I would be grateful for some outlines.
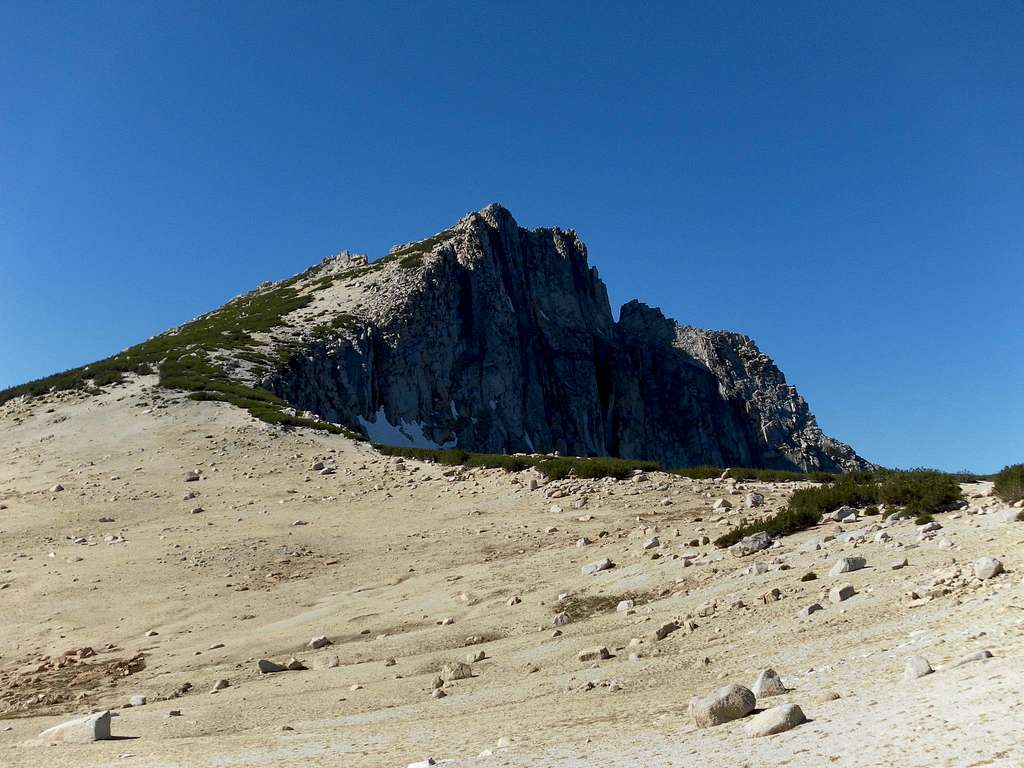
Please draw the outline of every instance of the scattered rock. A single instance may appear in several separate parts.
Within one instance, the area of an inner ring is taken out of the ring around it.
[[[954,662],[951,666],[956,667],[970,663],[987,659],[992,658],[993,654],[987,650],[982,650],[967,655]]]
[[[790,703],[771,708],[757,714],[745,725],[746,735],[750,737],[763,737],[787,731],[805,722],[806,718],[799,705]]]
[[[748,556],[769,547],[772,543],[772,538],[768,533],[763,531],[751,535],[744,538],[729,548],[729,552],[735,557],[741,557]]]
[[[261,659],[257,661],[257,666],[260,673],[273,673],[287,671],[288,667],[267,659]]]
[[[769,668],[761,671],[751,689],[757,699],[786,694],[788,690],[775,670]]]
[[[1003,565],[998,559],[991,557],[984,557],[974,561],[974,571],[975,575],[978,579],[987,580],[1003,572]]]
[[[834,577],[844,573],[850,572],[862,569],[866,566],[866,559],[862,557],[846,557],[838,560],[830,571],[830,575]]]
[[[928,661],[920,656],[914,655],[906,658],[903,679],[908,681],[916,679],[932,673],[933,670]]]
[[[578,654],[578,661],[585,662],[604,660],[611,658],[611,654],[606,646],[592,648],[581,650]]]
[[[754,710],[756,703],[756,698],[752,691],[742,686],[733,684],[720,688],[712,693],[705,696],[692,698],[689,703],[689,712],[698,728],[712,727],[744,717]]]
[[[143,706],[147,704],[147,700],[146,696],[137,694],[129,697],[128,704],[131,707],[139,707]]]
[[[308,646],[311,649],[317,649],[331,645],[332,645],[332,641],[325,636],[322,635],[314,637],[309,641]]]
[[[42,744],[61,743],[74,743],[78,744],[111,739],[111,711],[102,711],[61,723],[43,731],[35,741]]]
[[[614,563],[609,558],[605,558],[582,566],[581,571],[583,575],[592,575],[602,571],[610,569],[614,567]]]
[[[457,680],[472,678],[472,667],[467,663],[455,661],[444,665],[441,670],[440,676],[445,683]]]
[[[849,584],[842,585],[832,588],[829,593],[829,598],[832,603],[840,603],[850,598],[856,594],[856,591],[853,586]]]

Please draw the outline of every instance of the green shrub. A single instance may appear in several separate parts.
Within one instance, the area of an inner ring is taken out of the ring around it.
[[[866,516],[877,516],[881,514],[878,507],[874,505],[870,505],[864,509],[863,514]]]
[[[718,547],[727,547],[750,535],[764,531],[775,537],[790,535],[817,525],[820,518],[820,513],[806,509],[794,509],[791,504],[788,508],[766,519],[750,523],[746,523],[716,539],[713,544]]]
[[[157,370],[161,387],[189,392],[190,399],[223,401],[245,409],[256,418],[269,423],[314,428],[363,440],[362,435],[325,422],[291,416],[282,411],[288,404],[266,390],[234,382],[225,370],[212,362],[212,353],[226,349],[251,362],[271,363],[266,355],[251,349],[257,343],[253,334],[268,331],[281,324],[284,315],[308,305],[313,298],[302,294],[294,287],[297,282],[314,274],[316,266],[295,277],[235,299],[219,309],[104,360],[15,387],[0,392],[0,404],[20,395],[38,396],[53,391],[86,389],[91,381],[97,386],[121,382],[124,373],[149,374]],[[289,349],[281,362],[286,362],[294,350]],[[339,315],[339,322],[348,322],[348,318]]]
[[[907,513],[917,515],[947,511],[958,507],[963,498],[959,484],[954,476],[930,470],[889,473],[879,485],[878,500],[887,504],[902,506]]]
[[[805,472],[776,469],[736,467],[729,469],[729,477],[742,481],[782,482],[793,481],[808,481],[826,483],[834,481],[837,476],[831,473],[817,471],[813,472]],[[674,469],[672,473],[693,479],[713,479],[721,476],[726,468],[706,465]]]
[[[514,472],[534,467],[551,480],[561,479],[573,474],[579,478],[594,478],[613,477],[622,479],[633,474],[635,470],[654,471],[660,469],[656,462],[634,461],[603,457],[585,458],[472,453],[457,449],[432,449],[389,446],[374,443],[374,448],[386,455],[430,461],[447,465],[499,469]]]
[[[564,478],[572,474],[579,478],[587,478],[592,479],[608,477],[623,479],[632,475],[636,471],[656,471],[661,468],[656,462],[627,460],[605,457],[584,458],[568,457],[543,458],[536,467],[549,478],[555,480]]]
[[[917,516],[914,521],[915,525],[921,526],[934,521],[935,519],[933,515],[929,513],[925,513]]]
[[[994,491],[1004,502],[1011,503],[1024,499],[1024,464],[1017,464],[1004,467],[994,478]]]
[[[416,254],[410,254],[400,259],[398,263],[399,267],[405,269],[420,268],[423,264],[423,259],[422,255]]]

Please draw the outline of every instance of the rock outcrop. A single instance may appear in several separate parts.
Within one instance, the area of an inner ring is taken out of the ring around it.
[[[287,366],[264,377],[261,383],[297,408],[366,433],[374,441],[398,445],[455,447],[483,453],[550,452],[655,460],[667,467],[704,464],[835,470],[865,466],[851,448],[822,434],[806,403],[767,356],[746,336],[680,325],[636,300],[624,306],[615,323],[603,282],[587,261],[586,247],[573,231],[522,228],[501,206],[491,205],[427,241],[402,246],[374,265],[349,255],[324,263],[314,277],[339,281],[345,288],[326,288],[316,316],[344,315],[345,321],[294,351]],[[309,310],[290,323],[310,323]]]

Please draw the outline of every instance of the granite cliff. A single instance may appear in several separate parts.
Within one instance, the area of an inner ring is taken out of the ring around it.
[[[604,455],[655,460],[669,467],[704,464],[835,470],[866,466],[849,446],[823,435],[806,403],[769,358],[747,336],[680,325],[637,301],[626,304],[615,322],[605,288],[576,233],[555,228],[523,229],[506,209],[493,204],[430,239],[394,249],[388,257],[373,264],[346,253],[323,262],[309,279],[332,284],[289,324],[307,330],[314,319],[343,314],[345,321],[311,339],[301,333],[287,364],[262,376],[259,383],[299,409],[367,433],[372,440],[403,445],[448,446],[483,452],[559,452],[570,455]]]

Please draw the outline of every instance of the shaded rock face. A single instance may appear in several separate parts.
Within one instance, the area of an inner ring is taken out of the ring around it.
[[[558,451],[568,455],[609,455],[658,461],[666,467],[706,464],[835,470],[864,464],[850,448],[821,434],[806,403],[748,337],[681,326],[639,302],[628,303],[615,323],[603,282],[587,262],[586,247],[571,230],[521,228],[504,207],[491,206],[462,219],[423,260],[423,265],[377,285],[357,331],[312,345],[263,384],[298,408],[367,432],[372,440],[396,445],[455,446],[466,450],[498,453]]]

